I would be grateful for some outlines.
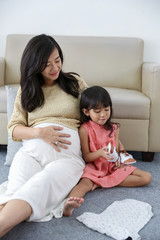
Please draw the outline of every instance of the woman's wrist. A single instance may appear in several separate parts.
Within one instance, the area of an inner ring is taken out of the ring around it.
[[[42,128],[33,128],[34,132],[33,130],[33,138],[41,138],[41,132]]]

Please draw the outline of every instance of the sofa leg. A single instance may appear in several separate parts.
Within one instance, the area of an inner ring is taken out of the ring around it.
[[[142,160],[146,162],[152,162],[154,158],[155,152],[142,152]]]

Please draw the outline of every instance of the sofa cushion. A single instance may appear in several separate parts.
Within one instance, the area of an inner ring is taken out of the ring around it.
[[[113,106],[113,118],[126,119],[131,119],[148,120],[150,115],[150,105],[151,103],[149,98],[145,95],[139,91],[135,90],[126,89],[116,88],[106,88],[110,94],[112,100]]]
[[[17,92],[19,86],[17,85],[13,86],[6,86],[7,98],[7,112],[8,122],[9,122],[12,112],[13,112],[14,104]],[[22,143],[21,142],[17,142],[13,141],[9,134],[8,135],[8,142],[7,151],[6,160],[4,164],[5,165],[6,165],[10,166],[14,157],[15,154],[19,149],[22,145]]]
[[[64,71],[68,72],[71,71],[76,72],[82,76],[90,86],[96,83],[101,86],[110,87],[116,87],[121,88],[141,90],[142,83],[141,81],[142,79],[141,68],[143,61],[143,40],[138,38],[128,37],[108,37],[76,36],[53,36],[57,41],[61,47],[65,58],[64,65]],[[19,82],[20,71],[19,70],[21,56],[24,49],[29,40],[33,37],[33,35],[19,34],[12,34],[7,36],[6,49],[6,54],[5,58],[6,62],[5,77],[5,84],[8,85]]]

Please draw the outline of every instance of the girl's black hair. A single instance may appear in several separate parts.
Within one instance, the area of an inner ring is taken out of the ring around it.
[[[90,116],[85,115],[83,111],[82,111],[84,108],[88,110],[94,109],[103,106],[101,107],[106,107],[110,106],[110,117],[107,121],[104,126],[104,128],[111,131],[110,134],[111,135],[114,129],[114,127],[111,121],[113,109],[112,111],[112,103],[111,98],[107,90],[102,87],[98,86],[92,86],[83,91],[80,101],[80,120],[82,125],[85,122],[89,122],[87,121],[91,120]],[[116,124],[119,126],[119,125],[117,122]]]
[[[50,36],[43,34],[34,37],[29,41],[24,51],[22,56],[20,69],[21,71],[21,75],[20,84],[22,92],[21,95],[21,102],[23,109],[27,112],[31,112],[38,107],[42,106],[44,103],[44,95],[41,87],[44,83],[44,80],[41,74],[42,71],[46,68],[48,60],[50,56],[54,49],[57,49],[62,63],[63,65],[63,54],[61,49],[55,39]],[[58,79],[56,80],[59,85],[66,93],[70,94],[76,98],[78,98],[79,94],[79,87],[78,80],[72,75],[74,74],[78,75],[79,74],[68,72],[70,73],[64,73],[61,69]]]

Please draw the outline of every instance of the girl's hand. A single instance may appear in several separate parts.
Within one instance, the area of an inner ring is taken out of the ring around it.
[[[58,152],[61,152],[60,147],[66,149],[68,149],[69,148],[65,145],[71,145],[71,142],[65,139],[66,138],[70,137],[70,134],[63,133],[59,132],[64,129],[62,127],[54,126],[46,126],[48,127],[38,128],[34,128],[37,129],[37,137],[40,138],[49,144]]]
[[[112,160],[115,158],[110,156],[110,151],[109,153],[106,147],[104,147],[98,150],[100,154],[100,156],[106,158],[108,160]]]
[[[121,164],[120,160],[116,162],[115,163],[114,170],[115,168],[115,170],[119,168],[124,167],[124,170],[126,170],[125,166],[123,165],[125,164]]]
[[[114,169],[123,168],[124,168],[124,170],[125,172],[127,167],[131,167],[133,165],[129,164],[131,165],[127,164],[128,165],[124,164],[123,164],[119,161],[118,160],[115,164]]]

